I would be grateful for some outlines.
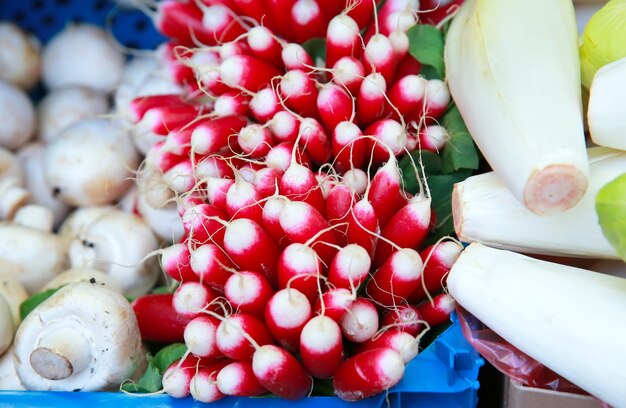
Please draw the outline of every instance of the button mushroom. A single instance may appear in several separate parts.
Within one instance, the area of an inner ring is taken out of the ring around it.
[[[69,256],[72,267],[86,267],[96,269],[107,273],[114,284],[122,290],[124,294],[134,297],[146,293],[154,285],[160,272],[155,260],[143,261],[149,253],[158,249],[158,242],[150,228],[141,218],[110,206],[78,209],[67,219],[61,227],[60,233],[72,241],[69,248]]]
[[[19,307],[22,302],[27,299],[28,294],[24,287],[15,279],[7,275],[15,267],[2,260],[0,263],[0,355],[4,352],[12,342],[15,332],[21,321],[19,311]]]
[[[34,309],[24,320],[17,331],[14,343],[15,368],[22,383],[27,389],[36,390],[86,391],[111,390],[117,388],[122,381],[132,376],[144,358],[138,325],[131,306],[122,295],[98,283],[79,282],[66,285]]]
[[[28,202],[29,196],[28,191],[23,188],[24,175],[17,159],[10,151],[0,147],[0,219],[12,219],[16,211]],[[3,114],[0,111],[0,120]]]

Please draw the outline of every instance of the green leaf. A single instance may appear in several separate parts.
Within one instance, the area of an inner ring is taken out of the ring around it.
[[[415,151],[408,155],[404,156],[399,163],[399,165],[402,175],[404,190],[412,194],[416,194],[419,190],[419,184],[413,164],[413,161],[417,167],[421,177],[423,177],[419,164],[420,156],[420,151]],[[442,164],[442,160],[437,154],[427,151],[421,151],[421,159],[426,175],[433,174],[438,174],[441,172]]]
[[[454,184],[464,180],[472,174],[472,171],[468,169],[463,169],[451,174],[437,175],[428,176],[427,180],[432,199],[431,205],[437,216],[437,225],[435,231],[429,235],[426,245],[430,245],[442,237],[454,235],[453,222],[451,212],[451,197]]]
[[[165,347],[158,351],[154,357],[154,366],[162,373],[174,362],[179,359],[183,357],[187,350],[186,346],[182,343],[174,343]]]
[[[457,107],[453,105],[443,117],[443,125],[448,131],[450,138],[445,147],[442,153],[443,163],[443,173],[451,173],[460,169],[470,169],[474,170],[478,169],[479,163],[479,156],[473,141],[466,127],[462,117]]]
[[[62,287],[50,289],[45,291],[37,293],[33,295],[21,303],[19,308],[20,316],[22,320],[33,310],[40,304],[46,300],[59,290]]]
[[[620,257],[626,262],[626,173],[624,173],[601,188],[596,197],[596,209],[600,225],[604,234],[609,242],[613,245]]]
[[[432,66],[441,79],[445,77],[444,53],[444,39],[443,34],[439,29],[432,25],[416,24],[408,30],[409,44],[409,53],[423,65]]]
[[[137,382],[127,382],[122,385],[121,390],[132,393],[152,393],[161,390],[162,386],[162,374],[154,364],[154,359],[149,352],[146,356],[148,361],[148,365],[145,372]]]
[[[435,67],[428,65],[422,65],[419,72],[420,75],[429,80],[432,79],[438,79],[443,80],[443,78],[439,73]]]
[[[326,51],[326,42],[325,38],[319,37],[317,38],[313,38],[309,40],[302,44],[302,46],[307,52],[311,57],[315,65],[320,61],[325,61]]]

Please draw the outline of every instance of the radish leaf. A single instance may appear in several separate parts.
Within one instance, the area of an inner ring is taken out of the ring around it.
[[[444,50],[444,40],[443,33],[433,25],[416,24],[408,30],[409,44],[409,53],[423,65],[433,67],[440,80],[444,78],[445,72],[444,60],[443,56]],[[433,73],[429,71],[429,76]]]
[[[444,148],[442,155],[443,161],[443,173],[451,173],[460,169],[469,169],[474,170],[478,169],[479,163],[479,157],[476,148],[462,117],[457,107],[453,105],[446,113],[443,118],[443,125],[447,130],[450,136],[449,140]]]
[[[183,357],[183,356],[187,350],[185,345],[181,343],[173,343],[163,348],[157,352],[154,358],[154,366],[162,373],[174,362],[179,359]]]
[[[326,43],[325,38],[317,37],[319,38],[313,38],[309,40],[302,44],[302,46],[305,50],[309,54],[316,65],[320,63],[325,61],[326,51]]]
[[[614,246],[617,251],[619,256],[626,262],[626,172],[600,189],[596,197],[596,209],[600,225],[604,234],[609,242]]]

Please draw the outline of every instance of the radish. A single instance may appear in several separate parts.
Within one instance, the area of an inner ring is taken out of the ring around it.
[[[2,22],[0,25],[0,37],[3,41],[0,44],[0,79],[27,90],[32,88],[39,80],[41,68],[41,60],[39,51],[41,46],[39,40],[34,36],[27,33],[16,24],[9,22]]]
[[[310,162],[307,156],[302,152],[300,147],[296,147],[292,142],[283,142],[272,147],[265,158],[265,162],[266,166],[285,172],[289,166],[290,166],[295,149],[295,162],[306,167],[310,167]]]
[[[213,113],[216,117],[239,116],[245,116],[249,114],[251,109],[250,106],[251,102],[251,98],[243,93],[238,91],[226,91],[215,98],[212,115]]]
[[[352,189],[343,183],[340,183],[333,186],[328,193],[326,201],[326,217],[330,225],[332,225],[335,229],[335,239],[341,246],[345,246],[347,243],[347,229],[348,225],[347,221],[350,214],[350,210],[357,198],[357,196]]]
[[[184,398],[190,395],[190,385],[192,377],[202,368],[210,366],[210,363],[192,355],[189,355],[184,358],[174,362],[167,368],[163,374],[162,381],[163,390],[170,396],[176,398]]]
[[[472,137],[487,161],[516,199],[531,211],[541,215],[560,213],[575,206],[587,189],[589,168],[586,154],[581,101],[579,44],[575,16],[571,2],[553,2],[538,15],[535,6],[544,3],[539,1],[527,1],[518,3],[513,7],[505,1],[494,4],[471,0],[461,6],[448,31],[445,50],[446,79],[451,93]],[[504,61],[485,74],[484,68],[488,61]],[[521,75],[527,79],[523,84],[515,80]],[[546,35],[550,35],[553,41],[545,42]],[[537,30],[527,31],[528,26],[535,26]],[[519,53],[520,48],[529,52]]]
[[[291,288],[288,288],[277,291],[267,303],[265,309],[265,322],[270,332],[279,345],[290,351],[294,351],[299,349],[300,335],[303,328],[307,322],[311,319],[312,313],[311,306],[306,296],[297,290]]]
[[[194,167],[190,160],[191,159],[183,159],[182,161],[174,165],[163,174],[163,180],[176,194],[183,194],[192,191],[196,184],[194,176]]]
[[[254,173],[253,185],[258,192],[260,196],[264,198],[269,197],[275,194],[281,181],[283,176],[283,172],[277,169],[267,167],[259,170]]]
[[[317,108],[318,91],[314,80],[304,71],[300,69],[294,69],[287,72],[280,80],[278,88],[281,99],[287,107],[304,117],[318,118],[319,114]]]
[[[215,302],[217,295],[214,291],[198,282],[184,282],[175,290],[172,300],[172,304],[175,311],[180,315],[187,318],[193,318],[199,315],[209,307],[214,309],[217,303]]]
[[[364,52],[364,65],[367,71],[379,73],[384,78],[387,83],[391,83],[396,65],[396,60],[393,46],[388,37],[382,34],[375,34],[367,42]]]
[[[427,83],[424,95],[424,117],[431,122],[440,118],[447,109],[451,99],[448,87],[442,80],[436,79],[430,79]]]
[[[381,119],[371,124],[364,130],[364,134],[374,136],[375,140],[371,141],[373,145],[373,163],[380,164],[388,160],[391,154],[398,156],[399,154],[403,153],[407,142],[407,133],[405,127],[397,121],[392,119]]]
[[[0,130],[0,146],[9,149],[16,149],[25,144],[32,138],[35,130],[35,111],[32,103],[24,91],[10,84],[0,80],[0,119],[3,124]]]
[[[166,0],[159,2],[157,10],[153,18],[155,27],[161,34],[174,39],[183,44],[189,46],[195,46],[196,40],[208,44],[215,44],[215,38],[209,30],[205,29],[203,25],[202,11],[195,2],[181,2],[173,0]]]
[[[289,244],[289,239],[285,236],[284,231],[280,225],[280,213],[282,212],[285,202],[280,196],[275,196],[267,199],[263,208],[262,218],[263,220],[263,228],[282,249]]]
[[[407,55],[399,61],[395,71],[395,74],[393,82],[395,82],[404,77],[408,75],[419,75],[422,67],[421,63],[415,59],[412,55]]]
[[[246,118],[239,116],[226,116],[207,121],[203,121],[195,126],[191,136],[191,150],[197,154],[207,154],[217,152],[224,147],[229,145],[230,138],[235,136],[246,124]]]
[[[268,301],[274,294],[273,290],[265,277],[259,273],[250,271],[241,271],[236,273],[232,273],[224,285],[224,295],[234,309],[239,312],[249,314],[259,318],[263,318],[264,312],[264,308]]]
[[[347,236],[349,244],[356,244],[364,248],[370,256],[373,255],[378,241],[377,235],[380,230],[377,216],[374,208],[370,202],[366,199],[361,199],[352,207],[348,221]]]
[[[354,291],[359,288],[360,284],[369,276],[371,261],[369,254],[362,246],[354,244],[349,244],[339,250],[331,262],[328,273],[328,283],[337,288],[346,288]]]
[[[217,345],[216,336],[220,322],[217,318],[206,315],[201,315],[194,318],[188,322],[184,329],[184,342],[189,352],[198,357],[219,357],[223,355]]]
[[[206,192],[208,200],[211,204],[215,206],[219,209],[225,212],[227,211],[226,200],[227,193],[229,189],[235,182],[233,179],[217,177],[207,177],[203,179],[206,184]]]
[[[265,26],[255,26],[248,30],[246,39],[252,54],[262,60],[279,68],[283,68],[282,59],[282,49],[281,45],[274,36],[272,32]]]
[[[429,230],[431,208],[430,210],[431,199],[420,195],[416,195],[389,220],[384,227],[381,232],[382,237],[402,248],[417,248],[421,246],[426,238]],[[375,266],[381,265],[386,260],[393,250],[392,245],[384,240],[379,240],[373,260]]]
[[[226,395],[245,397],[259,396],[267,393],[267,389],[262,386],[257,379],[254,374],[251,360],[245,361],[236,361],[229,364],[220,370],[216,378],[217,386],[220,392]]]
[[[297,43],[288,43],[283,46],[281,56],[282,61],[285,67],[288,71],[298,69],[306,71],[310,70],[315,65],[311,57],[301,45]],[[283,1],[293,3],[294,0],[285,0]],[[271,2],[276,0],[267,0]]]
[[[207,45],[212,45],[219,44],[235,40],[245,33],[245,29],[242,25],[240,20],[233,14],[232,10],[224,5],[218,3],[214,3],[207,6],[201,6],[199,2],[198,5],[202,11],[202,26],[209,36],[198,38]]]
[[[342,341],[342,335],[340,327],[332,318],[322,315],[310,319],[304,327],[301,333],[300,340],[300,353],[303,365],[305,368],[313,377],[323,379],[331,378],[343,360],[343,353],[344,349]]]
[[[207,178],[225,178],[230,179],[234,177],[234,172],[230,162],[234,159],[229,156],[222,156],[228,153],[223,149],[220,152],[204,156],[192,153],[190,156],[195,169],[195,178],[200,182],[204,182],[208,184]],[[218,198],[217,203],[210,200],[212,204],[226,212],[226,208],[222,208]],[[218,183],[218,187],[224,187],[224,186]]]
[[[356,172],[360,175],[363,175],[356,170],[363,166],[366,158],[367,140],[361,137],[362,133],[361,129],[355,124],[349,121],[342,121],[337,124],[332,134],[332,149],[335,160],[335,166],[340,172],[344,172],[344,178],[350,180],[350,171]],[[366,190],[363,187],[363,182],[361,181],[359,188],[354,191],[360,194]],[[360,176],[360,180],[364,179]]]
[[[346,89],[351,95],[356,96],[358,93],[365,74],[364,67],[360,60],[353,57],[342,57],[336,61],[331,70],[332,76],[332,80]]]
[[[205,203],[195,204],[183,209],[180,215],[187,238],[195,244],[202,244],[210,242],[221,244],[223,240],[224,230],[222,223],[215,220],[214,217],[225,221],[226,217],[222,211],[214,205]]]
[[[449,294],[441,294],[434,297],[432,301],[426,301],[419,305],[418,306],[418,310],[422,318],[428,325],[432,327],[444,324],[450,321],[450,315],[455,310],[456,302]]]
[[[108,92],[112,91],[121,81],[124,65],[124,57],[102,28],[87,24],[70,24],[52,38],[43,49],[42,60],[42,78],[45,85],[48,89],[52,89],[75,85],[88,87],[99,91]]]
[[[394,29],[388,36],[393,48],[395,56],[397,62],[402,61],[404,57],[408,55],[410,43],[410,40],[405,30],[399,29]],[[394,79],[397,75],[397,67],[394,73]]]
[[[173,279],[180,282],[198,281],[198,277],[195,275],[191,266],[190,257],[190,251],[188,245],[181,243],[176,243],[161,249],[161,267],[163,271]]]
[[[273,340],[272,336],[262,321],[252,315],[241,313],[237,313],[224,318],[218,327],[215,336],[216,346],[223,355],[231,359],[239,361],[243,361],[251,358],[255,350],[259,345],[272,344]]]
[[[275,139],[282,142],[296,142],[299,133],[300,123],[298,119],[290,111],[282,110],[274,114],[269,123],[270,129]]]
[[[262,273],[273,287],[276,283],[276,267],[279,256],[279,250],[276,243],[273,240],[256,222],[244,218],[240,218],[232,221],[227,225],[224,240],[224,248],[233,261],[238,265],[241,270],[250,270]]]
[[[294,201],[289,201],[284,206],[279,218],[280,225],[291,242],[308,244],[318,254],[321,260],[325,265],[329,265],[337,250],[335,237],[331,228],[320,212],[306,202]]]
[[[327,22],[317,1],[315,0],[296,0],[293,5],[290,11],[290,19],[292,34],[297,42],[303,43],[312,38],[319,37],[324,37]]]
[[[256,92],[264,88],[267,84],[272,82],[272,79],[280,75],[280,71],[276,68],[255,57],[247,55],[235,55],[227,58],[222,61],[219,67],[220,76],[223,82],[230,87],[237,89],[244,89],[250,92]]]
[[[304,152],[307,153],[313,163],[321,165],[327,162],[332,157],[331,142],[327,134],[321,124],[314,118],[309,117],[302,120],[299,129],[299,143],[302,147]]]
[[[335,288],[327,291],[320,297],[319,297],[314,306],[314,313],[325,316],[337,322],[341,321],[346,311],[350,308],[356,297],[353,291],[351,291],[345,288]]]
[[[366,192],[369,180],[368,175],[362,170],[358,168],[353,168],[346,171],[343,176],[342,182],[349,186],[356,194],[360,196]]]
[[[440,153],[443,149],[448,141],[450,136],[445,128],[441,126],[437,125],[428,125],[421,128],[419,132],[419,144],[422,149],[436,153]]]
[[[225,396],[219,389],[217,385],[217,376],[223,367],[230,363],[226,360],[214,364],[204,368],[199,368],[192,378],[189,385],[190,393],[194,400],[206,403],[217,401]]]
[[[419,123],[424,114],[423,110],[425,102],[425,97],[429,81],[419,75],[408,75],[401,78],[394,83],[389,90],[388,95],[390,106],[387,108],[394,118],[404,117],[407,122],[412,120]]]
[[[146,294],[137,298],[131,303],[137,320],[140,333],[143,341],[150,341],[164,343],[180,342],[184,340],[184,331],[190,319],[177,314],[173,308],[172,301],[173,295],[168,293],[166,294]]]
[[[242,174],[244,173],[240,173],[236,179],[235,183],[230,186],[226,194],[226,206],[227,214],[233,219],[246,218],[254,221],[259,224],[262,223],[262,206],[260,202],[262,197],[253,184],[243,179]]]
[[[198,280],[219,293],[223,293],[225,284],[231,275],[230,268],[234,267],[232,263],[222,249],[218,245],[211,243],[206,243],[196,247],[190,252],[188,264],[192,271],[195,275],[195,279],[190,280]],[[188,281],[184,279],[181,281],[185,282]]]
[[[37,116],[38,137],[45,142],[49,142],[58,136],[62,130],[75,123],[81,120],[90,118],[105,114],[109,108],[109,104],[105,93],[84,87],[76,86],[55,89],[45,95],[38,105]]]
[[[242,128],[237,135],[237,142],[244,154],[252,158],[257,158],[257,159],[265,157],[274,144],[271,134],[267,127],[264,127],[258,124],[251,124]]]
[[[413,336],[417,336],[422,330],[422,320],[417,307],[410,305],[400,305],[392,309],[384,312],[381,324],[382,328],[389,328],[402,331],[408,333]]]
[[[339,85],[330,82],[322,86],[318,94],[317,103],[317,107],[321,120],[325,127],[328,133],[332,133],[335,129],[338,123],[349,120],[353,117],[353,101],[351,96]]]
[[[367,196],[373,206],[379,221],[379,226],[384,227],[395,212],[395,207],[390,203],[395,203],[398,199],[401,189],[401,177],[397,162],[394,156],[390,156],[389,160],[377,170],[371,182]]]
[[[325,201],[320,187],[313,172],[309,168],[299,164],[295,160],[295,150],[294,150],[292,162],[284,173],[278,185],[280,194],[294,201],[302,201],[307,203],[317,209],[321,214],[325,214]]]
[[[251,100],[249,105],[252,116],[260,123],[265,123],[271,120],[281,109],[277,95],[272,87],[266,87],[255,93]]]
[[[269,391],[279,397],[291,400],[296,400],[305,396],[310,393],[313,386],[313,382],[311,377],[300,364],[293,355],[281,348],[273,345],[266,345],[257,349],[254,354],[252,362],[254,374],[261,384]]]
[[[311,304],[318,298],[321,287],[319,281],[322,270],[321,262],[315,251],[306,245],[298,243],[292,243],[283,250],[279,258],[277,267],[278,289],[292,288],[297,290],[301,293],[306,296]]]
[[[362,30],[371,23],[374,18],[375,14],[376,3],[370,0],[344,0],[346,13],[357,22],[359,29]]]
[[[367,75],[361,83],[358,94],[356,99],[357,115],[359,125],[366,126],[380,118],[384,113],[386,102],[387,80],[380,74],[375,72]]]
[[[429,246],[419,253],[423,263],[423,268],[421,281],[417,288],[409,298],[419,301],[427,297],[426,293],[436,293],[445,287],[446,278],[452,266],[459,256],[463,248],[460,244],[452,241],[445,241]]]
[[[404,375],[404,365],[402,357],[394,350],[387,348],[378,348],[365,351],[354,356],[343,362],[338,368],[333,378],[333,387],[337,396],[341,399],[347,401],[357,401],[385,391],[397,384]]]
[[[364,342],[372,338],[377,332],[379,325],[379,317],[375,305],[370,299],[359,297],[352,304],[339,323],[343,334],[349,340],[358,343]]]
[[[409,295],[416,290],[419,280],[421,276],[422,262],[417,251],[407,248],[402,248],[389,256],[389,257],[381,267],[373,273],[372,278],[367,284],[366,289],[366,293],[378,304],[390,307],[404,302]]]
[[[398,330],[390,330],[384,332],[380,335],[360,344],[357,348],[357,353],[379,348],[387,348],[396,351],[401,357],[405,365],[418,355],[419,341],[412,335],[406,332]]]
[[[356,21],[347,14],[340,14],[333,17],[328,24],[326,35],[326,67],[330,68],[334,68],[335,63],[343,57],[350,57],[359,58],[361,51],[361,40],[359,32],[359,28]]]

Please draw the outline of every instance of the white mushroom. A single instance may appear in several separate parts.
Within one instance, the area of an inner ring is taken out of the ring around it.
[[[74,24],[68,26],[62,31],[53,37],[43,49],[43,82],[50,89],[75,85],[87,87],[106,92],[112,91],[119,83],[121,79],[124,65],[124,56],[116,47],[102,28],[87,24]]]
[[[46,178],[44,166],[44,160],[46,148],[42,143],[32,143],[25,146],[18,152],[17,156],[21,163],[24,175],[24,184],[30,195],[30,201],[28,202],[46,207],[52,212],[53,218],[53,225],[58,226],[68,214],[70,210],[70,206],[54,197],[52,189],[48,183]]]
[[[28,205],[17,211],[13,223],[0,223],[0,258],[16,266],[14,273],[19,274],[13,277],[17,280],[31,293],[38,291],[42,286],[60,272],[68,268],[68,259],[67,255],[68,241],[52,232],[52,216],[48,210],[40,206]]]
[[[83,282],[98,282],[103,284],[113,290],[115,290],[121,293],[122,291],[109,274],[95,269],[84,267],[80,267],[78,268],[71,268],[57,275],[45,285],[41,289],[42,292],[51,289],[56,289],[61,287],[70,283]]]
[[[23,188],[24,175],[17,157],[9,151],[0,147],[0,219],[12,219],[16,211],[25,204],[29,199],[29,194],[27,190]],[[3,115],[0,112],[0,117]]]
[[[17,375],[15,368],[14,359],[13,347],[10,347],[0,358],[0,390],[7,391],[21,391],[25,389]]]
[[[22,383],[27,389],[36,390],[90,391],[115,389],[123,380],[131,377],[139,366],[143,356],[141,340],[137,321],[131,306],[122,295],[100,284],[81,282],[64,286],[34,309],[24,320],[17,331],[14,343],[15,368]]]
[[[0,146],[9,149],[16,149],[29,141],[34,134],[35,128],[35,111],[32,103],[24,91],[11,84],[0,80],[0,124]]]
[[[4,80],[24,89],[30,89],[38,82],[41,69],[40,44],[36,37],[27,33],[15,24],[8,22],[0,22],[0,79]]]
[[[78,122],[66,129],[53,141],[47,146],[44,166],[48,182],[52,187],[54,194],[69,205],[82,206],[108,204],[122,196],[132,185],[132,173],[137,166],[139,159],[127,132],[115,121],[103,119],[90,119]]]
[[[144,261],[145,256],[159,248],[159,243],[148,225],[140,218],[113,207],[95,207],[76,210],[66,221],[61,228],[61,235],[73,240],[70,245],[69,252],[70,262],[73,268],[86,267],[96,269],[107,273],[114,284],[122,290],[125,295],[136,296],[144,294],[150,290],[155,284],[160,272],[155,259]]]
[[[5,270],[1,265],[8,265],[10,264],[3,260],[0,263],[0,298],[3,298],[6,302],[8,304],[15,330],[18,327],[21,321],[19,309],[21,303],[27,299],[29,295],[27,291],[21,283],[11,275],[12,269],[17,266],[11,265],[9,270]]]
[[[45,95],[38,106],[37,112],[38,126],[38,134],[40,139],[47,143],[51,141],[59,135],[64,129],[77,122],[83,119],[94,118],[107,112],[109,108],[109,102],[105,93],[84,87],[76,86],[55,89]]]
[[[6,351],[10,346],[13,340],[15,326],[13,322],[10,307],[4,298],[0,296],[0,355]]]

